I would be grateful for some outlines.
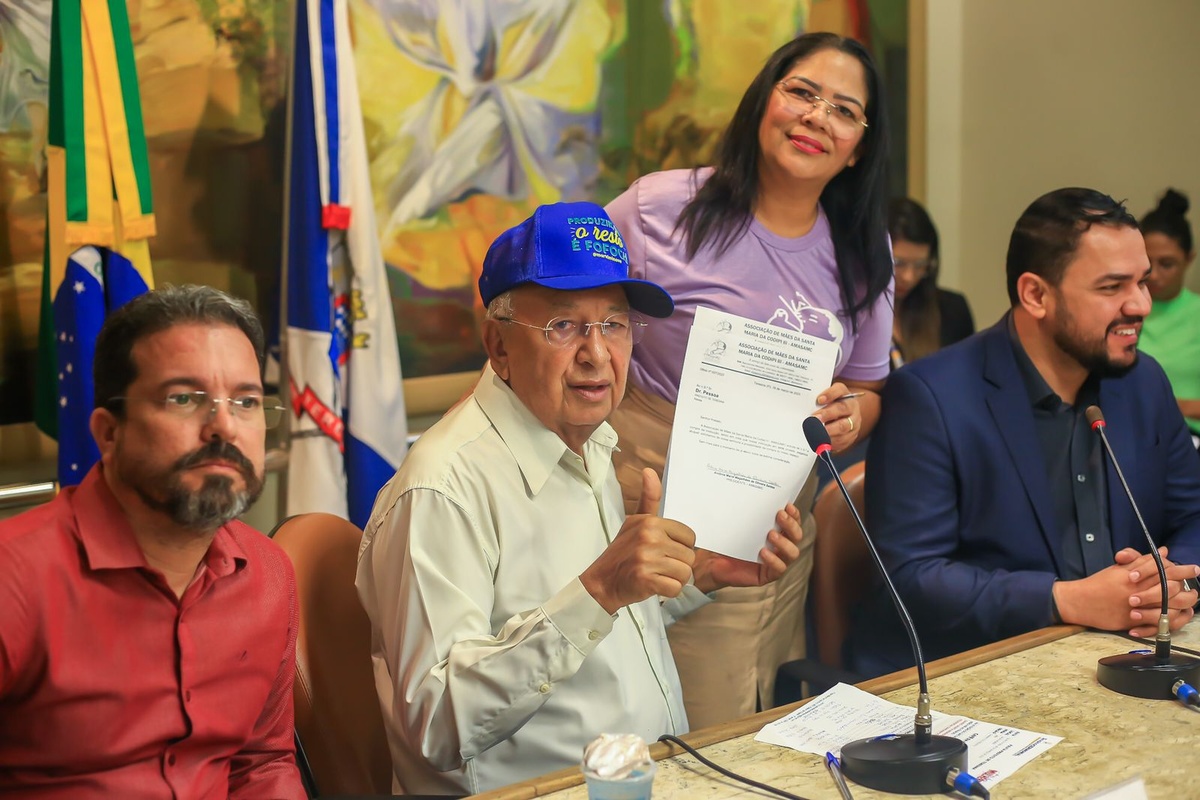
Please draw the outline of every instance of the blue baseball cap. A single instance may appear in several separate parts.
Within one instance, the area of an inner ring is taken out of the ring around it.
[[[670,295],[654,282],[629,278],[629,257],[621,234],[601,206],[588,202],[541,205],[531,217],[497,237],[487,252],[478,284],[480,295],[485,306],[502,293],[528,283],[560,290],[585,290],[617,284],[622,285],[632,309],[652,317],[669,317],[675,307]]]

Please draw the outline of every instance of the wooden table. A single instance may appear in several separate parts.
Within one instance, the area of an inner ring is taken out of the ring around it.
[[[1134,776],[1143,776],[1150,797],[1200,798],[1200,781],[1196,776],[1200,739],[1200,714],[1175,702],[1142,700],[1112,693],[1095,682],[1096,660],[1138,647],[1128,640],[1071,626],[1044,629],[931,663],[928,668],[934,710],[1063,737],[1063,741],[1002,782],[992,795],[997,798],[1079,798]],[[815,800],[840,798],[819,757],[753,741],[754,734],[765,724],[788,714],[803,702],[691,733],[684,739],[711,760],[744,775]],[[654,744],[650,752],[659,763],[654,788],[654,800],[713,800],[754,794],[772,798],[711,771],[673,745]],[[475,796],[481,800],[525,800],[550,796],[557,800],[586,800],[587,792],[577,767]],[[911,669],[860,684],[862,688],[901,705],[916,705],[916,671]],[[1179,644],[1200,651],[1200,625],[1192,624],[1175,638]],[[851,784],[856,799],[896,797]]]

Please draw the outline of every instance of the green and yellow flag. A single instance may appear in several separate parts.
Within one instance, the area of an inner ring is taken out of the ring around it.
[[[48,200],[41,317],[39,327],[39,367],[35,421],[43,431],[59,440],[59,480],[64,486],[77,483],[99,456],[87,426],[94,400],[91,371],[95,336],[107,313],[153,286],[148,244],[155,231],[147,152],[126,0],[55,0],[52,19],[49,124],[47,154]]]

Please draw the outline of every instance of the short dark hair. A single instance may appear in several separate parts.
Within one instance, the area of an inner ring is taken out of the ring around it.
[[[1192,229],[1185,216],[1190,205],[1187,196],[1173,188],[1168,188],[1156,207],[1142,218],[1140,225],[1143,234],[1152,233],[1162,233],[1176,242],[1185,253],[1191,253],[1193,249]]]
[[[1137,222],[1122,203],[1096,190],[1073,187],[1056,190],[1039,197],[1020,216],[1011,236],[1006,261],[1007,287],[1011,305],[1018,306],[1017,282],[1022,274],[1031,273],[1041,277],[1053,286],[1058,286],[1066,269],[1077,249],[1080,237],[1093,225],[1138,228]]]
[[[888,192],[889,119],[882,81],[869,53],[860,42],[825,31],[803,34],[777,49],[749,85],[717,147],[713,173],[678,216],[677,229],[684,231],[689,259],[708,244],[718,255],[730,246],[749,226],[758,192],[760,158],[759,128],[775,85],[786,76],[788,70],[797,62],[823,50],[837,50],[853,57],[862,65],[868,93],[865,111],[869,124],[860,145],[862,153],[855,167],[841,170],[824,188],[820,200],[829,221],[843,301],[853,329],[857,329],[859,313],[868,310],[886,290],[893,271],[886,238],[886,207]]]
[[[199,324],[234,327],[243,332],[252,344],[261,371],[265,361],[265,339],[261,324],[249,303],[209,286],[168,286],[147,292],[127,302],[107,318],[97,338],[93,368],[96,408],[107,408],[123,416],[123,405],[113,399],[123,396],[137,377],[137,371],[131,350],[138,341],[180,324]]]

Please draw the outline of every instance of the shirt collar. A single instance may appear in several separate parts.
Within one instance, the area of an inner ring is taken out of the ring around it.
[[[244,568],[248,560],[246,553],[227,524],[220,527],[215,534],[206,553],[204,560],[205,566],[217,577],[224,577]]]
[[[1057,410],[1065,401],[1049,386],[1032,361],[1020,340],[1016,330],[1015,322],[1011,311],[1007,314],[1006,327],[1018,369],[1021,375],[1031,406],[1052,411]],[[1099,380],[1094,373],[1089,373],[1076,396],[1075,408],[1083,407],[1097,402],[1099,394]]]
[[[539,493],[556,467],[565,459],[574,461],[578,458],[558,435],[544,426],[488,364],[474,390],[474,398],[515,459],[526,483],[533,494]],[[611,467],[611,453],[617,442],[617,434],[608,423],[604,422],[593,433],[583,447],[589,477],[593,484],[604,478]]]
[[[73,492],[72,503],[74,510],[76,535],[84,551],[87,564],[92,570],[111,569],[149,568],[124,511],[104,480],[102,465],[97,464],[88,473],[78,487],[63,490]],[[245,565],[247,558],[245,552],[230,531],[228,526],[222,526],[216,533],[204,559],[204,565],[218,577],[230,574]]]

